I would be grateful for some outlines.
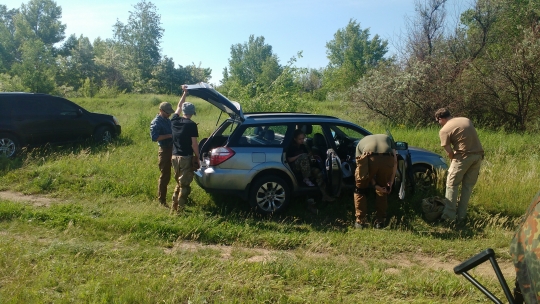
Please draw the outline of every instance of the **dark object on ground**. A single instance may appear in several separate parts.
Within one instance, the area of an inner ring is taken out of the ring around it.
[[[422,211],[427,222],[434,222],[441,218],[447,201],[449,201],[445,198],[441,198],[436,196],[432,197],[426,198],[422,200]]]

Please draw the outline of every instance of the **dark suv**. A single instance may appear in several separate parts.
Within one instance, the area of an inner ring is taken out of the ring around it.
[[[96,142],[108,142],[114,137],[120,135],[121,129],[118,121],[114,116],[89,112],[76,104],[63,98],[45,94],[23,93],[0,93],[0,156],[10,157],[15,155],[21,147],[29,145],[33,146],[48,143],[60,143],[71,142],[93,137]]]
[[[211,192],[232,192],[247,200],[253,208],[262,213],[280,212],[287,206],[293,195],[313,191],[313,187],[305,187],[298,180],[298,174],[286,163],[286,151],[292,140],[294,129],[302,128],[306,136],[306,144],[322,163],[319,164],[324,173],[329,192],[338,197],[342,188],[354,188],[355,150],[359,140],[372,133],[355,124],[332,116],[301,113],[243,113],[240,104],[229,100],[206,83],[187,86],[189,94],[204,99],[230,116],[206,139],[201,140],[199,146],[202,159],[201,168],[196,172],[195,180],[205,190]],[[436,169],[447,169],[447,165],[441,156],[426,150],[410,147],[405,142],[398,142],[398,180],[395,184],[398,190],[405,188],[406,176],[410,182],[418,177],[429,178]]]

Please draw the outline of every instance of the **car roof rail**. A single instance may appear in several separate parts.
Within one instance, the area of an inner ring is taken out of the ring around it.
[[[332,116],[319,114],[315,114],[299,112],[245,112],[244,115],[256,116],[257,118],[266,117],[289,117],[294,116],[301,117],[320,118],[324,118],[339,119],[339,118]]]

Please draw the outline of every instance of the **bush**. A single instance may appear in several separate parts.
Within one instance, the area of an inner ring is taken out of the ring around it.
[[[11,76],[7,74],[2,73],[1,75],[0,73],[0,91],[3,92],[28,92],[31,91],[27,88],[25,88],[20,77],[16,76]]]
[[[99,98],[114,98],[118,97],[118,96],[126,93],[126,90],[121,91],[116,85],[110,86],[104,84],[99,90],[95,96]]]

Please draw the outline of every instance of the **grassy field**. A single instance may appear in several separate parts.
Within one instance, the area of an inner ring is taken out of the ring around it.
[[[235,197],[213,196],[206,193],[195,184],[185,214],[173,217],[155,201],[157,178],[157,146],[149,139],[149,124],[157,112],[157,106],[161,101],[177,102],[178,97],[126,95],[115,99],[78,99],[74,101],[91,111],[113,114],[120,120],[123,130],[122,136],[109,146],[75,145],[34,149],[13,160],[0,160],[0,192],[12,196],[0,196],[0,303],[7,303],[315,303],[382,303],[453,303],[488,302],[486,298],[463,278],[453,274],[452,267],[485,248],[494,248],[511,286],[514,278],[508,252],[509,243],[517,222],[538,189],[539,136],[534,134],[507,134],[503,132],[479,131],[486,153],[486,159],[470,203],[470,221],[465,229],[429,224],[422,219],[420,204],[423,197],[443,194],[443,180],[430,193],[419,193],[402,201],[392,195],[389,208],[392,224],[385,230],[353,230],[354,210],[351,193],[346,192],[332,205],[318,205],[319,213],[315,215],[307,211],[302,198],[295,199],[289,211],[280,216],[264,217],[251,213],[246,203]],[[438,125],[431,128],[413,129],[395,125],[391,128],[394,138],[442,154],[437,135]],[[312,112],[333,115],[356,122],[374,132],[384,132],[387,127],[353,112],[340,112],[344,107],[333,102],[312,103]],[[189,98],[197,107],[196,121],[202,138],[208,136],[216,126],[220,111],[203,101]],[[473,271],[500,298],[505,298],[490,267]]]

